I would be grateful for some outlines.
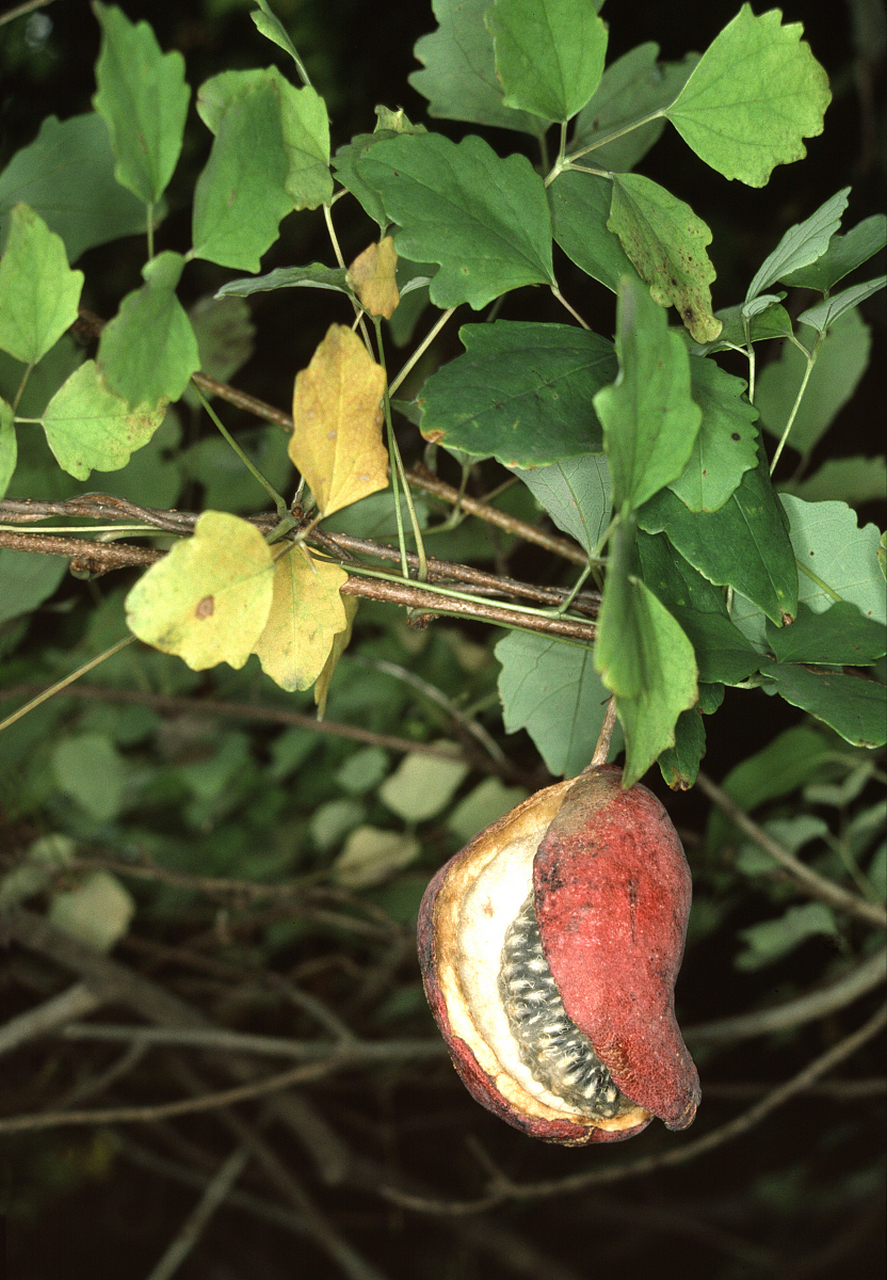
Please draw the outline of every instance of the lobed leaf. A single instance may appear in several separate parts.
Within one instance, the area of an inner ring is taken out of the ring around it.
[[[514,474],[520,478],[559,528],[571,536],[590,554],[597,549],[611,518],[611,484],[606,455],[588,452],[577,457],[526,470],[513,468]]]
[[[711,360],[693,357],[689,361],[692,397],[702,414],[699,433],[694,441],[690,458],[681,475],[668,486],[692,511],[714,511],[720,509],[739,484],[743,473],[757,466],[757,433],[752,425],[759,414],[745,396],[747,383],[726,373]]]
[[[93,9],[102,27],[102,47],[96,67],[97,90],[92,103],[106,123],[116,159],[115,174],[117,181],[150,207],[158,201],[168,185],[181,152],[190,93],[185,77],[184,59],[177,50],[163,55],[148,22],[131,23],[120,9],[93,2]]]
[[[192,375],[201,365],[195,332],[175,292],[184,264],[183,256],[166,250],[146,264],[142,270],[145,285],[125,296],[117,315],[102,330],[97,357],[99,369],[111,389],[131,406],[155,406],[181,398]]]
[[[688,206],[650,179],[634,174],[613,175],[612,209],[606,226],[619,236],[626,253],[642,278],[649,284],[651,296],[663,306],[675,306],[692,337],[699,343],[713,341],[721,332],[721,323],[712,313],[710,286],[716,274],[705,249],[712,237],[709,228]]]
[[[441,367],[429,378],[416,402],[422,410],[421,430],[426,439],[479,457],[496,456],[505,466],[528,468],[602,449],[601,429],[594,407],[594,394],[616,377],[617,367],[612,345],[598,336],[568,325],[499,321],[487,325],[464,325],[458,332],[466,353]]]
[[[48,445],[60,466],[80,481],[87,479],[92,470],[115,471],[127,466],[132,452],[147,444],[164,419],[167,403],[151,401],[133,408],[120,396],[109,390],[99,375],[95,362],[89,359],[73,373],[51,399],[41,418]]]
[[[844,235],[835,234],[832,238],[825,253],[811,265],[788,272],[783,278],[783,283],[797,287],[816,289],[822,292],[828,292],[834,284],[884,248],[887,243],[887,215],[877,214],[865,219]]]
[[[178,542],[164,559],[153,565],[128,593],[125,604],[128,627],[140,639],[165,653],[177,654],[192,670],[200,670],[226,662],[237,670],[245,664],[265,626],[272,603],[274,571],[271,550],[256,527],[233,515],[208,510],[198,519],[193,537]]]
[[[664,311],[652,301],[645,286],[627,277],[621,284],[617,312],[616,350],[619,363],[618,381],[602,389],[594,396],[594,404],[603,425],[605,447],[613,480],[613,508],[618,512],[638,507],[680,475],[688,461],[701,423],[701,411],[691,398],[689,363],[686,347],[678,334],[668,330]]]
[[[840,225],[842,215],[847,206],[850,190],[848,186],[837,193],[806,220],[792,227],[784,234],[776,248],[765,260],[752,280],[746,295],[746,302],[755,298],[772,284],[778,281],[785,281],[786,276],[821,259],[825,254],[832,238]]]
[[[788,663],[775,665],[761,671],[775,686],[780,695],[792,705],[800,708],[827,724],[852,745],[867,748],[882,747],[887,741],[887,689],[881,684],[843,673],[826,670],[811,670],[807,667]]]
[[[766,629],[768,643],[778,662],[841,666],[869,666],[887,652],[887,626],[863,615],[858,607],[848,601],[838,600],[822,612],[815,612],[806,604],[800,604],[798,616],[790,628],[777,628],[768,622]]]
[[[554,284],[550,219],[543,181],[522,155],[501,158],[480,138],[472,134],[457,145],[436,134],[406,135],[373,146],[359,164],[360,176],[379,191],[388,218],[400,227],[394,241],[399,255],[415,261],[440,263],[440,270],[430,282],[430,300],[443,309],[468,302],[476,311],[509,290],[532,284]]]
[[[584,107],[599,84],[603,73],[607,44],[607,28],[595,11],[601,6],[589,4],[587,0],[547,0],[543,6],[535,0],[495,0],[494,5],[485,12],[485,23],[493,38],[496,74],[504,92],[503,103],[506,107],[526,111],[547,121],[567,122]]]
[[[685,141],[704,162],[728,178],[756,187],[766,186],[774,166],[802,159],[807,154],[802,140],[822,133],[824,113],[831,99],[827,73],[814,58],[808,45],[801,40],[802,24],[781,25],[782,11],[775,9],[756,17],[747,2],[707,49],[680,93],[665,112]]]
[[[617,294],[621,277],[636,275],[635,268],[622,246],[620,239],[608,226],[612,201],[611,182],[604,177],[566,169],[547,187],[554,239],[572,261],[584,272]]]
[[[18,204],[12,210],[6,249],[0,261],[0,347],[26,365],[36,364],[77,318],[79,302],[84,280],[83,273],[69,268],[64,245],[60,237],[49,230],[41,218],[26,205]]]

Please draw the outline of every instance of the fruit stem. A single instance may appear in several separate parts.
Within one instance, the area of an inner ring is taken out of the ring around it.
[[[596,768],[606,764],[612,735],[616,718],[616,700],[614,694],[609,700],[597,744],[589,768]]]

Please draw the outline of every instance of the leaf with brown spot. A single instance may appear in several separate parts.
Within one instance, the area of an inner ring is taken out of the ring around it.
[[[613,192],[608,229],[618,235],[626,254],[650,288],[651,297],[662,306],[676,306],[687,329],[698,343],[710,342],[718,337],[723,324],[712,313],[710,285],[717,275],[705,249],[711,240],[711,230],[688,206],[656,183],[640,175],[627,173],[613,175]]]
[[[266,674],[287,691],[307,689],[317,679],[323,669],[336,637],[347,625],[345,606],[339,590],[349,575],[335,564],[312,559],[300,548],[294,548],[279,559],[275,567],[272,604],[266,625],[254,649]]]
[[[294,431],[289,444],[289,456],[310,487],[323,517],[387,486],[387,452],[381,440],[382,411],[381,402],[385,385],[385,371],[372,359],[360,339],[345,325],[332,325],[316,351],[308,367],[297,375],[293,403]]]
[[[346,279],[366,311],[371,315],[390,319],[399,303],[400,296],[396,281],[397,256],[392,236],[386,236],[378,243],[371,244],[350,264]]]
[[[167,556],[152,566],[131,589],[125,601],[127,621],[131,631],[140,639],[163,652],[176,654],[195,671],[226,662],[236,669],[243,667],[264,627],[272,601],[273,562],[270,549],[258,529],[239,517],[209,510],[198,519],[193,537],[178,542]]]

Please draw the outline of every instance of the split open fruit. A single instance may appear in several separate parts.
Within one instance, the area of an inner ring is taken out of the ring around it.
[[[639,1133],[657,1116],[672,1130],[692,1123],[700,1097],[698,1076],[674,1017],[673,988],[682,957],[691,896],[690,873],[679,838],[659,800],[642,785],[623,790],[618,767],[601,766],[539,792],[486,829],[439,871],[426,890],[419,914],[419,952],[426,994],[460,1077],[477,1101],[526,1134],[568,1145],[621,1140]]]

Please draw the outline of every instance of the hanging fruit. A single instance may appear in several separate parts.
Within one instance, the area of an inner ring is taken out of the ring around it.
[[[673,988],[682,957],[691,896],[690,874],[680,841],[660,801],[642,785],[623,790],[620,769],[605,764],[537,793],[481,833],[438,872],[426,890],[419,914],[419,951],[426,994],[460,1077],[477,1101],[526,1134],[568,1145],[621,1140],[639,1133],[657,1116],[671,1129],[684,1129],[694,1118],[700,1095],[698,1077],[674,1017]]]

